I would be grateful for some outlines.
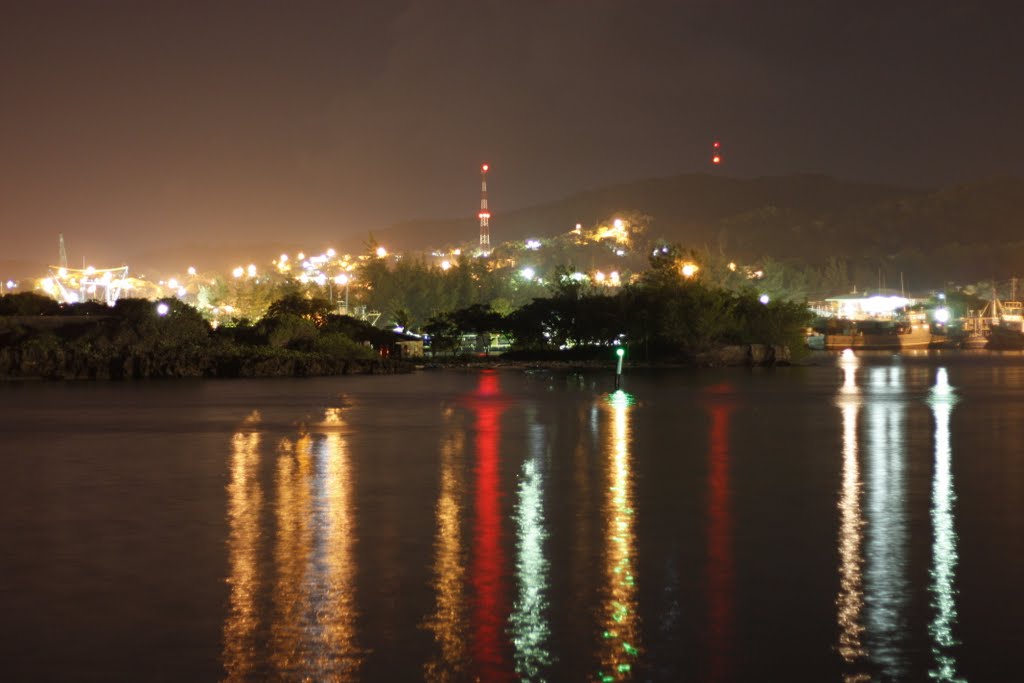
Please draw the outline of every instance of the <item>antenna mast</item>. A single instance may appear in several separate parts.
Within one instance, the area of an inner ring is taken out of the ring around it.
[[[490,214],[488,205],[487,186],[486,175],[489,169],[489,165],[485,162],[481,167],[481,191],[480,210],[478,215],[480,223],[479,247],[482,254],[488,253],[490,246],[490,239],[489,222]]]

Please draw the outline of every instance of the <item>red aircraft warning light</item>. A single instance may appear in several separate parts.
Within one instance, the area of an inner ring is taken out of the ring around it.
[[[718,165],[721,163],[721,156],[717,154],[713,156],[711,160],[713,164]]]
[[[483,170],[481,171],[486,173],[489,169],[489,165],[485,163],[481,168]]]

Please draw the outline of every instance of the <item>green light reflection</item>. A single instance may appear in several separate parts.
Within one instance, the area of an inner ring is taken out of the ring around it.
[[[548,647],[550,629],[547,618],[548,564],[543,545],[548,535],[545,525],[543,498],[543,475],[539,464],[544,452],[544,434],[541,425],[531,424],[531,458],[524,462],[522,476],[519,484],[515,515],[517,530],[517,570],[518,594],[510,620],[516,673],[524,680],[543,680],[540,676],[543,668],[551,663],[552,657]]]

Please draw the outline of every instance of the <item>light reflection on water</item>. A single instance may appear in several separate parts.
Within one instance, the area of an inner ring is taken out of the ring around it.
[[[260,456],[259,414],[254,412],[233,436],[232,476],[228,487],[230,611],[224,627],[224,665],[228,680],[312,680],[338,682],[357,680],[362,656],[355,634],[358,618],[353,580],[354,513],[351,498],[350,462],[342,433],[345,425],[340,409],[328,407],[320,424],[312,428],[323,433],[304,433],[280,440],[274,478],[276,534],[273,538],[274,578],[261,575],[260,550],[272,540],[260,533],[263,497],[258,475]],[[270,615],[257,606],[264,591],[270,591],[273,606]]]
[[[515,669],[522,680],[544,680],[539,677],[552,660],[549,649],[550,629],[548,618],[548,574],[549,562],[546,557],[544,545],[548,536],[544,511],[544,468],[547,448],[543,425],[539,423],[534,410],[528,410],[526,426],[529,436],[529,454],[523,464],[514,519],[517,531],[516,579],[519,592],[509,621],[514,649]]]
[[[507,680],[511,677],[507,659],[508,641],[505,627],[507,616],[505,585],[506,561],[502,542],[501,485],[500,467],[501,417],[506,405],[502,396],[497,372],[484,370],[480,375],[477,390],[471,398],[470,406],[475,415],[475,514],[474,549],[471,579],[474,590],[473,631],[472,648],[474,663],[482,680],[492,681]]]
[[[733,409],[732,388],[725,383],[711,386],[707,392],[706,403],[710,418],[708,441],[708,518],[707,554],[709,663],[709,681],[732,681],[733,671],[731,663],[733,652],[734,589],[735,571],[733,553],[733,528],[730,475],[730,417]]]
[[[868,367],[866,404],[868,465],[866,506],[867,518],[866,569],[865,573],[867,644],[871,658],[886,680],[904,680],[907,674],[906,640],[907,636],[906,609],[910,586],[907,574],[907,544],[908,540],[905,471],[905,419],[906,401],[901,367]]]
[[[551,432],[533,403],[520,403],[524,439],[514,481],[502,482],[503,418],[514,404],[504,395],[497,373],[481,373],[474,391],[441,411],[431,588],[434,608],[418,623],[434,636],[433,654],[421,661],[424,680],[549,680],[558,663],[557,634],[553,632],[548,508]],[[227,513],[230,602],[224,625],[223,658],[228,680],[357,680],[367,652],[360,647],[358,597],[354,584],[357,537],[351,468],[343,410],[330,408],[321,422],[278,441],[272,485],[261,486],[259,472],[261,437],[259,411],[242,422],[232,439]],[[836,394],[841,436],[837,531],[838,589],[834,596],[842,681],[857,683],[874,679],[903,680],[914,670],[909,605],[913,589],[909,575],[908,415],[913,406],[929,406],[934,421],[930,519],[932,536],[929,578],[931,679],[961,682],[958,670],[955,503],[951,464],[950,417],[957,400],[945,368],[939,368],[923,402],[908,385],[928,381],[924,373],[908,376],[900,366],[865,366],[852,356],[838,361],[843,378]],[[604,546],[592,549],[601,564],[597,591],[590,593],[601,637],[592,654],[598,680],[633,680],[643,659],[644,628],[638,587],[633,422],[638,405],[632,395],[619,391],[579,409],[567,462],[577,515],[587,507],[590,468],[598,464],[593,514]],[[705,668],[707,680],[736,680],[736,620],[743,609],[736,596],[735,526],[729,426],[737,411],[731,387],[720,383],[702,391],[700,401],[708,418],[705,596],[707,601]],[[580,532],[566,560],[585,563],[589,534]],[[585,608],[584,580],[565,598]],[[273,569],[267,573],[259,560],[261,548],[269,548]],[[500,502],[505,488],[514,496],[507,518]],[[578,530],[587,529],[587,519],[577,519]],[[273,533],[260,531],[272,519]]]
[[[267,382],[3,387],[0,535],[8,549],[0,568],[7,619],[0,620],[0,656],[7,680],[137,680],[144,670],[166,680],[584,680],[602,673],[641,680],[1010,680],[1023,633],[1018,617],[1024,561],[1019,500],[1024,468],[1017,449],[1024,404],[1019,356],[1001,362],[860,355],[853,364],[755,371],[715,370],[630,376],[633,406],[605,394],[612,375],[586,382],[511,372],[424,373],[407,377]],[[730,392],[708,390],[726,381]]]
[[[256,655],[258,644],[255,633],[260,625],[256,602],[262,578],[259,571],[260,515],[263,495],[258,476],[260,433],[252,430],[260,421],[259,411],[253,411],[238,432],[233,435],[228,492],[228,509],[229,531],[228,548],[230,573],[228,580],[230,587],[229,610],[224,629],[223,661],[229,682],[246,680],[255,675],[257,666]]]
[[[955,499],[951,466],[950,417],[957,398],[949,383],[946,368],[939,368],[929,399],[935,422],[934,445],[934,473],[933,477],[931,519],[933,530],[933,543],[930,591],[932,595],[931,606],[935,612],[928,629],[932,639],[933,668],[928,672],[931,678],[944,682],[960,681],[954,649],[958,642],[954,634],[954,626],[957,620],[955,578],[958,555],[953,510]]]
[[[274,665],[281,679],[308,679],[338,681],[356,680],[361,658],[355,644],[356,615],[352,579],[353,512],[350,507],[350,486],[348,457],[339,429],[343,426],[340,410],[333,408],[326,411],[322,425],[330,430],[321,435],[303,434],[294,439],[282,439],[277,463],[277,544],[276,548],[277,582],[273,592],[276,615],[271,632]]]
[[[467,619],[464,588],[465,574],[465,555],[463,548],[461,521],[464,513],[464,485],[462,479],[463,455],[465,444],[464,434],[457,420],[458,415],[452,407],[443,410],[442,421],[444,429],[440,450],[440,491],[436,507],[436,526],[433,586],[435,593],[436,610],[424,625],[432,631],[439,650],[424,666],[424,678],[429,681],[442,682],[463,680],[466,676],[465,669],[467,658]]]
[[[634,401],[632,396],[620,390],[608,396],[605,408],[611,412],[611,428],[606,449],[608,454],[607,467],[608,484],[604,509],[606,544],[604,556],[605,583],[601,610],[603,631],[599,657],[599,680],[608,681],[632,678],[632,668],[640,649],[640,626],[637,607],[636,584],[632,462],[629,448],[631,435],[629,419]]]
[[[837,401],[842,417],[843,474],[839,500],[840,517],[839,546],[840,589],[837,597],[838,651],[845,664],[844,681],[872,681],[865,664],[888,680],[902,680],[908,675],[911,654],[908,645],[908,601],[912,591],[908,574],[907,546],[909,541],[906,480],[908,449],[905,433],[905,414],[913,400],[901,367],[867,367],[866,396],[856,382],[859,360],[845,357],[839,361],[844,377]],[[957,399],[946,368],[938,367],[926,400],[934,419],[934,450],[930,516],[932,539],[929,592],[933,615],[928,627],[933,659],[928,678],[946,682],[962,681],[957,672],[955,627],[957,619],[955,578],[958,556],[954,517],[955,498],[951,468],[950,417]],[[860,454],[861,446],[857,422],[859,411],[867,404],[868,433],[865,448],[869,456],[866,520],[861,508]],[[867,572],[861,572],[865,561],[862,554],[865,524],[867,528]],[[867,624],[862,623],[866,604]]]
[[[844,378],[837,402],[842,416],[842,482],[839,501],[840,519],[839,533],[840,587],[836,602],[839,631],[838,651],[847,667],[843,679],[848,683],[858,683],[871,679],[866,672],[858,671],[867,653],[862,642],[863,631],[862,614],[864,606],[863,565],[862,543],[864,522],[861,507],[861,488],[857,420],[862,401],[856,379],[858,360],[852,355],[841,358],[840,364]]]

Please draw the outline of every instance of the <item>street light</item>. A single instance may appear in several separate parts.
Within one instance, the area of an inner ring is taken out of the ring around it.
[[[340,274],[334,278],[334,282],[339,285],[344,285],[345,289],[344,308],[344,314],[348,315],[349,299],[349,285],[350,279],[348,275],[344,274]]]

